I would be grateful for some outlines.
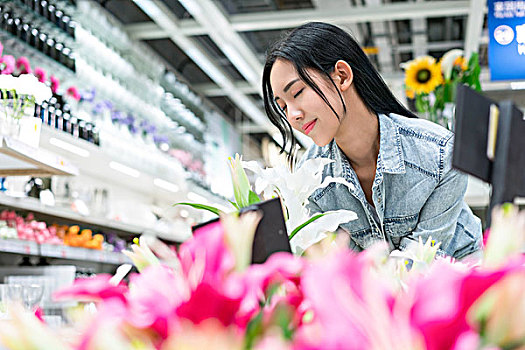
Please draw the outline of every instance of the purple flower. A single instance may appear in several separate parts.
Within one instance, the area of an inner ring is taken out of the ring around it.
[[[116,110],[115,110],[111,112],[111,116],[112,122],[122,123],[125,118],[123,112]]]
[[[129,126],[134,124],[135,120],[135,119],[132,114],[127,114],[127,116],[123,118],[121,122],[125,125],[127,125]]]
[[[93,113],[96,115],[102,114],[102,113],[106,107],[105,106],[103,103],[99,102],[93,108]]]
[[[96,94],[96,89],[94,88],[90,89],[92,90],[86,91],[82,91],[81,94],[80,92],[82,101],[93,102],[95,98]]]
[[[161,135],[155,134],[153,137],[154,142],[158,144],[163,143],[169,143],[169,140],[167,136],[163,135]]]

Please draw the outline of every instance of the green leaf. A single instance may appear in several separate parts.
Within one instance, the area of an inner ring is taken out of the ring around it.
[[[254,192],[250,190],[249,193],[249,205],[252,205],[261,202],[261,200],[258,195]]]
[[[425,105],[423,100],[423,96],[420,94],[416,94],[415,105],[417,111],[421,113],[426,111]]]
[[[238,211],[240,209],[238,205],[234,202],[230,200],[228,200]]]
[[[326,214],[322,213],[314,216],[308,220],[304,223],[295,228],[291,233],[289,237],[290,240],[303,228],[314,221],[325,215]]]
[[[261,310],[257,315],[257,316],[250,321],[247,326],[244,339],[245,341],[244,345],[244,349],[252,349],[255,341],[255,338],[263,333],[263,311]]]
[[[206,205],[196,203],[180,202],[178,203],[173,204],[173,206],[182,205],[187,205],[197,209],[207,210],[219,216],[221,212],[220,210],[214,207]]]

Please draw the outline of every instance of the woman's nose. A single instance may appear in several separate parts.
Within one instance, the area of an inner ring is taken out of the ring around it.
[[[296,122],[303,118],[303,114],[301,110],[296,108],[290,108],[289,111],[289,116],[290,122]]]

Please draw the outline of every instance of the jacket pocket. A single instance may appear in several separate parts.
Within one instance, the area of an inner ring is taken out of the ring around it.
[[[384,227],[385,233],[391,240],[395,248],[399,248],[399,245],[402,238],[408,236],[414,230],[416,226],[418,221],[419,213],[414,214],[400,217],[384,218]]]

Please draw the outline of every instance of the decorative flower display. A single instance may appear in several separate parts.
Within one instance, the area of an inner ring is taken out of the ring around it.
[[[302,257],[283,252],[274,254],[263,264],[248,265],[251,242],[258,218],[254,212],[252,217],[222,216],[219,224],[206,226],[174,252],[154,238],[140,239],[129,254],[141,273],[129,275],[129,283],[122,280],[130,269],[129,265],[120,266],[114,276],[102,274],[92,278],[79,280],[55,294],[56,298],[96,302],[96,313],[84,311],[67,333],[78,336],[63,340],[32,314],[11,308],[11,320],[0,320],[0,344],[10,349],[200,349],[204,346],[216,349],[366,349],[377,350],[522,349],[525,345],[523,322],[525,315],[525,256],[516,249],[499,256],[497,266],[494,259],[473,263],[435,256],[437,248],[431,241],[418,243],[402,254],[389,256],[387,247],[380,244],[360,253],[349,250],[343,236],[327,237]],[[510,207],[494,214],[509,221],[504,226],[501,222],[493,228],[487,246],[486,259],[490,250],[501,252],[499,245],[506,247],[508,229],[521,233],[521,243],[525,234],[524,215]]]
[[[308,198],[315,190],[324,188],[331,183],[339,183],[350,186],[344,179],[328,177],[322,183],[322,171],[324,167],[333,161],[325,158],[320,158],[308,160],[296,171],[292,171],[285,165],[264,169],[256,162],[243,162],[241,156],[236,154],[234,158],[229,159],[235,202],[230,202],[234,207],[233,211],[261,202],[261,198],[269,199],[279,196],[282,202],[286,225],[290,240],[291,250],[299,255],[312,245],[326,237],[326,232],[335,231],[342,224],[357,219],[356,213],[348,210],[331,211],[323,213],[311,214],[307,208]],[[212,206],[183,202],[175,205],[189,205],[195,208],[210,211],[217,215],[221,214],[220,210]],[[257,175],[254,192],[246,174],[245,169],[252,171]]]
[[[431,56],[424,56],[418,57],[413,60],[403,63],[402,67],[405,71],[405,89],[407,97],[415,100],[415,106],[417,110],[423,116],[450,129],[452,128],[453,110],[456,97],[456,88],[458,84],[465,84],[479,91],[482,89],[479,80],[480,68],[479,61],[477,53],[472,54],[468,62],[463,55],[463,50],[456,49],[448,51],[438,62]]]

